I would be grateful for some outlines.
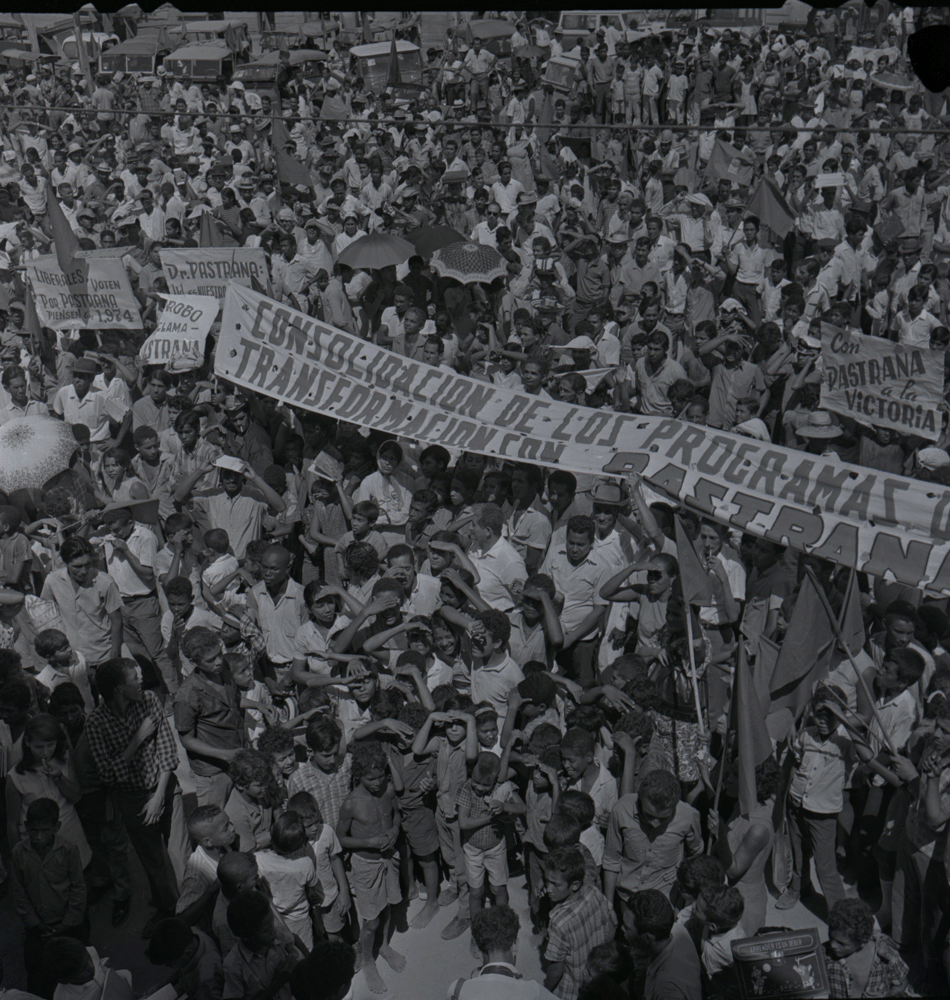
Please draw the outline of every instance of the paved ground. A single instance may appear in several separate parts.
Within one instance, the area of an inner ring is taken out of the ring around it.
[[[429,927],[422,930],[408,930],[408,922],[425,903],[415,899],[399,912],[392,947],[407,958],[405,970],[400,974],[392,971],[383,960],[378,961],[379,970],[389,989],[385,1000],[443,1000],[448,984],[457,977],[470,975],[477,965],[470,952],[470,933],[450,942],[441,940],[441,931],[457,911],[457,904],[442,908]],[[130,917],[123,927],[114,930],[110,923],[112,900],[109,894],[91,908],[92,939],[100,953],[109,957],[114,967],[130,969],[138,996],[148,996],[171,971],[151,965],[145,957],[141,929],[153,911],[147,906],[148,890],[144,873],[133,852],[133,905]],[[2,986],[25,989],[25,974],[22,961],[22,931],[9,891],[0,902],[0,960],[3,964]],[[536,941],[532,941],[524,876],[512,878],[509,888],[511,904],[521,918],[522,927],[518,949],[518,967],[526,978],[543,979]],[[825,924],[802,903],[790,911],[776,911],[772,900],[766,923],[796,928],[817,927],[824,933]],[[179,768],[179,778],[186,796],[186,812],[194,807],[193,782],[186,765]],[[354,1000],[367,1000],[374,996],[359,973],[355,983]]]

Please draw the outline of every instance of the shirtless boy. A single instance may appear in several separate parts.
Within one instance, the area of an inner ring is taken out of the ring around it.
[[[355,743],[352,753],[353,790],[343,802],[337,827],[337,835],[342,848],[352,852],[350,880],[361,922],[360,943],[361,965],[370,989],[375,993],[385,993],[387,988],[376,967],[374,951],[378,928],[382,927],[379,955],[397,972],[403,972],[406,958],[389,947],[390,906],[401,901],[395,844],[400,830],[400,817],[396,807],[396,798],[388,770],[388,759],[382,743],[374,739]]]

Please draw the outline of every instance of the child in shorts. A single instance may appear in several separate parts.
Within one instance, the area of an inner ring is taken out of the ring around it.
[[[425,907],[409,921],[411,927],[419,929],[427,926],[439,909],[439,872],[437,859],[439,846],[439,837],[431,795],[436,786],[435,775],[436,762],[429,756],[414,754],[411,746],[391,748],[389,758],[402,826],[413,859],[422,870],[427,897]],[[413,728],[413,739],[426,722],[429,714],[423,706],[418,704],[406,704],[397,713],[398,721]],[[410,871],[410,880],[414,877]]]
[[[439,895],[439,905],[448,905],[459,899],[459,912],[442,932],[442,940],[451,940],[461,935],[470,925],[465,868],[457,820],[456,802],[458,793],[467,776],[467,765],[475,761],[478,753],[475,720],[470,712],[471,700],[447,685],[441,685],[432,692],[438,710],[431,712],[416,735],[412,749],[416,758],[435,758],[436,812],[435,816],[441,856],[450,884]],[[432,736],[434,727],[439,727],[441,731]]]
[[[470,779],[462,785],[457,798],[458,819],[470,896],[470,911],[472,915],[480,911],[484,902],[486,873],[495,905],[507,905],[509,900],[507,887],[508,869],[504,823],[508,817],[525,814],[525,804],[518,795],[513,783],[508,781],[499,782],[500,760],[495,754],[483,751],[478,755]]]
[[[342,849],[333,827],[324,822],[317,800],[310,794],[302,790],[289,798],[287,808],[297,813],[303,820],[308,841],[308,852],[312,856],[323,892],[323,899],[318,909],[324,932],[333,940],[343,940],[343,932],[346,927],[352,902],[342,858]]]

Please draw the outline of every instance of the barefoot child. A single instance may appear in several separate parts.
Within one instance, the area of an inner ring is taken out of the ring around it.
[[[508,817],[525,814],[525,806],[511,782],[505,781],[498,783],[501,760],[495,754],[483,751],[478,755],[470,780],[463,784],[458,796],[457,807],[470,896],[470,910],[472,917],[483,908],[485,892],[485,877],[487,872],[490,889],[496,905],[508,905],[508,869],[504,823]]]
[[[414,878],[411,868],[411,861],[417,862],[422,871],[427,897],[425,906],[409,923],[413,929],[425,928],[439,910],[439,873],[437,859],[439,844],[439,837],[430,796],[435,787],[435,760],[417,757],[409,744],[401,744],[390,748],[390,765],[402,824],[411,854],[409,878]],[[420,704],[406,704],[398,712],[398,720],[412,728],[413,739],[428,719],[428,711]]]
[[[441,702],[441,710],[431,712],[416,735],[412,749],[417,758],[436,757],[435,783],[437,790],[436,822],[442,859],[449,877],[449,885],[439,896],[440,905],[448,905],[459,899],[459,912],[443,930],[442,937],[446,941],[458,937],[468,929],[470,922],[465,867],[457,821],[456,802],[459,789],[466,782],[468,764],[474,764],[478,754],[475,720],[471,712],[463,710],[463,705],[471,706],[470,700],[450,689],[451,693]],[[441,732],[431,735],[435,726],[441,727]]]
[[[376,994],[388,990],[378,971],[375,961],[375,945],[378,930],[382,929],[379,953],[396,972],[404,971],[405,959],[389,946],[391,906],[401,901],[395,845],[400,829],[400,821],[394,789],[390,783],[387,757],[382,742],[367,739],[354,745],[352,755],[353,790],[343,802],[336,833],[343,849],[351,851],[351,884],[361,922],[360,941],[363,968],[369,988]]]

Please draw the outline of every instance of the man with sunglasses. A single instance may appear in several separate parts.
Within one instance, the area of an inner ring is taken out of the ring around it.
[[[475,226],[470,237],[473,242],[497,248],[496,232],[501,223],[501,209],[499,204],[494,201],[488,204],[484,221]]]

